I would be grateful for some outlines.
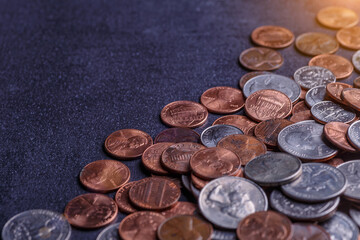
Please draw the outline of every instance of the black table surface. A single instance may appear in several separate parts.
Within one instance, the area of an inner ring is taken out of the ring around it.
[[[159,118],[160,111],[168,103],[178,100],[199,101],[200,96],[206,89],[216,86],[238,87],[238,79],[248,71],[239,65],[238,56],[243,50],[253,46],[249,37],[253,29],[262,25],[280,25],[292,30],[296,37],[303,32],[319,31],[335,36],[336,31],[324,28],[315,19],[316,13],[323,7],[337,5],[351,8],[360,14],[360,1],[330,0],[202,0],[167,1],[155,0],[108,1],[86,0],[69,1],[47,0],[40,1],[16,0],[0,2],[0,107],[0,164],[0,228],[12,216],[22,211],[39,208],[62,212],[69,201],[78,195],[89,192],[79,183],[78,176],[82,168],[92,161],[111,158],[103,150],[103,142],[109,134],[119,129],[132,128],[143,130],[153,137],[166,128]],[[293,45],[280,51],[285,60],[284,65],[274,73],[292,76],[295,70],[307,64],[311,58],[298,53]],[[141,166],[141,159],[122,161],[131,169],[131,180],[137,180],[150,175]],[[94,239],[102,229],[88,231],[72,228],[72,239]],[[340,47],[337,54],[350,59],[354,52]],[[210,114],[207,124],[195,130],[200,132],[214,121],[219,115]],[[341,81],[351,83],[358,74],[354,72],[349,78]],[[189,194],[183,194],[182,200],[195,201]],[[120,213],[116,221],[121,221],[125,215]],[[351,155],[352,160],[360,156]]]

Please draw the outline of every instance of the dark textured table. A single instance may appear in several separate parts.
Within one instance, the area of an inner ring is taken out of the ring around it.
[[[166,127],[159,119],[160,110],[168,103],[177,100],[199,101],[200,95],[208,88],[221,85],[237,87],[239,78],[248,71],[239,66],[238,57],[241,51],[252,46],[249,35],[256,26],[273,24],[287,27],[297,35],[310,31],[324,32],[335,36],[336,32],[320,26],[315,19],[316,12],[324,6],[335,5],[347,6],[360,13],[360,0],[296,0],[214,0],[162,1],[158,0],[138,1],[92,1],[88,0],[70,1],[47,0],[39,1],[15,0],[0,2],[0,102],[1,106],[0,125],[0,157],[1,167],[0,224],[1,228],[10,217],[24,210],[41,208],[62,212],[69,200],[88,191],[79,183],[78,176],[83,166],[95,160],[111,158],[103,151],[104,140],[111,133],[122,128],[136,128],[149,133],[153,138]],[[291,77],[296,69],[307,64],[310,58],[302,55],[291,46],[280,51],[285,59],[284,65],[276,72]],[[131,181],[148,176],[138,159],[123,162],[131,169]],[[72,239],[94,239],[102,229],[86,231],[73,228]],[[210,114],[208,123],[195,131],[200,132],[220,116]],[[354,52],[340,48],[337,54],[350,58]],[[358,74],[354,73],[343,82],[351,82]],[[181,199],[193,201],[190,195],[184,195]],[[116,221],[120,220],[125,216],[121,213]],[[353,159],[360,156],[350,155]]]

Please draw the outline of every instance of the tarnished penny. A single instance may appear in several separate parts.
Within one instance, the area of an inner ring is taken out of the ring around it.
[[[116,158],[124,159],[128,159],[135,158],[141,156],[146,149],[153,144],[152,138],[146,133],[142,131],[135,129],[123,129],[115,132],[109,135],[105,141],[105,150],[111,155]]]
[[[271,119],[280,118],[285,118],[291,114],[292,107],[292,103],[289,97],[285,95],[285,94],[275,90],[266,89],[264,90],[260,90],[250,95],[246,100],[245,105],[245,109],[248,116],[254,120],[259,122]]]
[[[342,99],[351,107],[358,111],[360,111],[360,89],[356,88],[351,88],[349,89],[343,89],[341,96]]]
[[[303,111],[295,114],[289,119],[290,121],[295,123],[308,120],[313,120],[313,118],[310,110],[305,110],[307,111]]]
[[[284,48],[292,44],[294,40],[294,36],[292,32],[284,27],[267,25],[269,26],[261,26],[252,31],[251,37],[252,41],[258,45],[265,47],[274,48]]]
[[[252,71],[254,72],[249,72],[245,74],[240,78],[239,82],[239,86],[242,90],[246,82],[253,78],[253,77],[264,74],[268,74],[270,72],[262,71]]]
[[[354,26],[358,23],[359,19],[357,14],[352,10],[347,8],[336,6],[330,6],[320,10],[317,15],[317,20],[323,25],[330,28],[337,29],[346,28]]]
[[[159,212],[161,214],[167,219],[174,216],[179,215],[193,215],[197,209],[198,208],[197,205],[191,202],[187,202],[179,201],[174,206],[169,209]]]
[[[191,176],[191,181],[194,186],[199,189],[201,189],[209,182],[208,180],[204,180],[198,177],[193,174],[189,175]]]
[[[163,108],[161,112],[161,118],[164,123],[170,126],[176,127],[193,128],[198,127],[202,125],[206,122],[208,116],[208,112],[206,108],[202,105],[198,103],[190,101],[177,101],[170,103]]]
[[[70,224],[76,227],[89,229],[101,227],[106,225],[112,222],[116,217],[118,213],[118,207],[115,201],[106,195],[94,193],[88,193],[76,197],[69,202],[66,206],[64,211],[64,215],[67,219]]]
[[[128,167],[124,164],[118,161],[112,160],[100,160],[87,164],[82,170],[80,174],[80,181],[84,186],[93,191],[100,192],[108,192],[116,190],[129,181],[130,177],[130,171]]]
[[[348,28],[344,28],[338,31],[336,35],[336,37],[339,43],[343,46],[347,48],[355,50],[359,50],[360,48],[360,27],[356,26],[354,27]]]
[[[313,224],[297,223],[296,223],[292,225],[293,233],[292,240],[331,240],[330,236],[321,226]]]
[[[129,191],[132,186],[137,182],[135,181],[134,181],[126,184],[117,190],[115,197],[115,200],[119,208],[120,212],[127,213],[132,213],[138,210],[131,204],[129,197]]]
[[[277,138],[280,131],[285,127],[294,123],[290,121],[285,119],[271,119],[262,122],[258,124],[255,128],[254,133],[257,138],[262,141],[267,145],[271,147],[276,147],[277,145]]]
[[[357,150],[351,146],[347,140],[346,135],[349,125],[345,123],[339,122],[328,122],[324,127],[324,134],[325,136],[332,144],[340,149],[351,152],[356,152]]]
[[[334,158],[332,159],[331,159],[327,161],[323,162],[326,164],[328,164],[334,167],[336,167],[341,164],[344,163],[344,162],[345,161],[340,158]]]
[[[220,114],[226,114],[233,113],[239,111],[243,107],[245,102],[244,97],[241,91],[237,89],[229,87],[214,87],[207,90],[202,94],[200,99],[202,104],[207,108],[209,112]]]
[[[181,193],[180,188],[173,182],[164,178],[154,177],[148,177],[150,178],[145,178],[138,181],[131,188],[129,192],[129,198],[131,202],[136,206],[144,209],[155,210],[162,210],[168,208],[172,206],[177,202],[180,197]]]
[[[312,56],[314,56],[327,53],[334,53],[338,50],[339,46],[339,45],[335,38],[329,35],[323,33],[313,32],[310,32],[302,34],[296,38],[295,44],[297,49],[304,54]]]
[[[297,103],[293,106],[292,113],[294,115],[305,111],[309,111],[310,109],[305,103],[305,101],[301,101]]]
[[[354,69],[353,66],[350,61],[343,57],[338,55],[327,54],[323,54],[313,57],[309,62],[309,66],[316,66],[325,68],[330,70],[336,77],[336,79],[342,79],[347,77],[350,76]]]
[[[360,71],[360,50],[356,52],[355,52],[352,57],[352,62],[355,68],[359,73]]]
[[[356,88],[360,88],[360,77],[356,77],[358,78],[354,79],[353,84],[354,87]]]
[[[240,56],[239,60],[242,66],[251,70],[266,71],[274,70],[279,68],[283,65],[284,60],[280,53],[274,50],[267,48],[257,47],[253,47],[255,48],[250,48],[243,51]]]
[[[154,143],[165,142],[177,143],[180,142],[200,142],[200,135],[196,132],[193,130],[189,128],[169,128],[164,130],[157,135],[154,140]]]
[[[257,123],[248,118],[248,117],[240,115],[228,115],[226,116],[221,117],[217,119],[216,119],[212,125],[222,124],[234,126],[240,129],[244,132],[244,134],[250,135],[254,135],[253,134],[254,129],[257,124]]]
[[[326,85],[326,92],[329,97],[333,100],[339,103],[343,104],[343,100],[341,98],[341,94],[343,90],[343,89],[348,88],[352,88],[352,86],[348,84],[344,83],[337,82],[333,83],[330,83]]]
[[[142,156],[142,162],[146,169],[155,174],[163,175],[167,175],[169,172],[161,166],[161,156],[164,151],[165,150],[169,147],[175,143],[167,142],[161,142],[155,144],[151,146],[145,150]]]

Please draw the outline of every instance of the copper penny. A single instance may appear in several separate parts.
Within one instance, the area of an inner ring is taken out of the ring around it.
[[[115,197],[115,200],[117,204],[120,211],[124,213],[132,213],[138,210],[131,204],[129,197],[129,191],[132,186],[137,182],[135,181],[134,181],[126,184],[117,190]]]
[[[140,211],[131,214],[125,217],[121,222],[119,226],[119,234],[122,240],[157,240],[156,232],[158,227],[165,219],[165,217],[159,213],[155,212],[147,211]]]
[[[178,174],[186,174],[191,171],[190,170],[190,164],[189,166],[190,159],[196,152],[202,149],[205,149],[206,147],[202,145],[197,143],[188,142],[184,142],[182,143],[177,143],[170,146],[163,152],[161,159],[161,164],[169,171]]]
[[[210,181],[202,179],[198,177],[193,174],[189,175],[191,176],[191,181],[196,188],[199,189],[201,189]]]
[[[360,88],[360,77],[356,77],[358,78],[354,79],[353,84],[354,87],[356,88]]]
[[[244,132],[244,134],[250,135],[254,135],[253,134],[254,129],[257,124],[257,123],[249,119],[248,117],[240,115],[228,115],[226,116],[221,117],[217,119],[216,119],[212,125],[222,124],[234,126],[238,128]]]
[[[262,122],[258,124],[255,128],[254,132],[255,136],[256,137],[267,145],[271,147],[276,147],[277,145],[277,138],[279,133],[283,128],[292,124],[294,123],[290,121],[285,119],[271,119]]]
[[[333,158],[325,162],[324,163],[328,164],[334,167],[336,167],[341,164],[345,162],[340,158]]]
[[[359,19],[357,14],[352,10],[347,8],[336,6],[330,6],[320,10],[316,16],[318,21],[323,25],[330,28],[337,29],[346,28],[354,26],[358,23]]]
[[[167,175],[169,172],[162,167],[161,164],[161,156],[164,151],[165,150],[169,147],[175,143],[167,142],[161,142],[155,144],[151,146],[145,150],[142,156],[142,162],[146,169],[155,174],[163,175]]]
[[[329,70],[335,75],[336,79],[342,79],[347,77],[350,76],[354,69],[354,68],[351,62],[342,56],[329,54],[324,54],[313,57],[309,62],[309,66],[316,66],[325,68]]]
[[[293,115],[306,111],[310,110],[310,108],[306,105],[305,101],[301,101],[297,103],[293,106],[292,113]]]
[[[189,128],[169,128],[164,130],[157,135],[154,140],[155,143],[164,142],[170,142],[174,143],[183,142],[193,142],[197,143],[200,142],[200,135],[196,132],[193,130]]]
[[[359,50],[360,48],[360,27],[356,26],[354,27],[348,28],[344,28],[338,31],[336,35],[336,37],[339,43],[343,46],[350,49],[355,50]]]
[[[240,78],[239,82],[239,86],[242,90],[246,82],[253,78],[254,77],[264,74],[268,74],[271,72],[261,71],[252,71],[254,72],[249,72],[245,74]]]
[[[257,156],[261,155],[266,153],[267,150],[266,145],[256,138],[251,136],[243,135],[232,135],[224,138],[220,141],[219,142],[217,146],[220,147],[231,150],[232,151],[237,154],[241,161],[242,165],[245,165],[251,160]]]
[[[330,83],[326,85],[326,92],[329,97],[333,100],[341,104],[343,104],[343,100],[341,98],[341,94],[343,89],[348,88],[352,88],[352,86],[348,84],[344,83],[336,82],[332,83]]]
[[[257,91],[252,94],[246,99],[245,106],[245,110],[248,116],[254,120],[259,122],[271,119],[280,118],[285,118],[291,114],[292,107],[292,103],[289,97],[283,93],[275,90],[266,89]]]
[[[303,111],[295,114],[289,119],[290,121],[295,123],[298,122],[308,120],[314,120],[313,118],[310,110],[305,110],[307,111]]]
[[[189,202],[178,201],[172,208],[171,208],[164,211],[160,212],[164,217],[168,219],[169,218],[178,215],[193,215],[197,209],[197,205],[193,203]]]
[[[210,240],[213,230],[212,225],[194,216],[190,215],[179,215],[168,219],[161,224],[158,228],[157,233],[159,240]]]
[[[243,51],[240,56],[239,60],[242,66],[251,70],[268,71],[277,69],[281,67],[284,61],[283,56],[282,58],[281,54],[274,50],[267,48],[257,47],[253,47],[255,48],[250,48]]]
[[[151,177],[161,178],[167,180],[172,181],[180,190],[182,187],[182,183],[180,179],[178,177],[164,176],[155,175],[151,174]]]
[[[73,199],[67,204],[65,208],[64,215],[70,224],[76,227],[89,229],[102,227],[114,221],[118,213],[118,209],[117,205],[114,200],[107,196],[102,194],[93,193],[89,193],[78,196]]]
[[[274,48],[283,48],[287,47],[293,43],[294,39],[294,34],[289,30],[283,27],[277,26],[273,26],[270,25],[266,26],[261,26],[252,31],[251,37],[252,41],[258,45],[265,47]]]
[[[124,164],[118,161],[112,160],[99,160],[88,164],[83,168],[80,174],[80,181],[84,186],[93,191],[100,192],[108,192],[116,190],[129,181],[130,177],[130,171],[128,167]]]
[[[239,240],[269,240],[267,239],[276,240],[290,240],[292,236],[292,224],[290,220],[285,216],[276,212],[272,211],[262,211],[260,212],[256,212],[247,216],[240,222],[238,227],[236,231]]]
[[[131,188],[129,192],[129,198],[132,204],[136,206],[144,209],[155,210],[162,210],[168,208],[172,206],[177,202],[180,197],[181,193],[180,188],[173,182],[164,178],[154,177],[148,177],[150,178],[145,178],[138,181]]]
[[[358,111],[360,111],[360,89],[356,88],[351,88],[347,89],[344,89],[342,92],[341,97],[347,104],[348,105]]]
[[[335,146],[340,149],[351,152],[356,152],[357,150],[351,146],[347,140],[346,134],[349,127],[349,125],[345,123],[339,122],[330,122],[325,124],[324,130],[324,134],[327,139]]]
[[[307,90],[303,89],[301,89],[301,93],[299,98],[300,100],[304,100],[307,92]]]
[[[338,50],[339,46],[339,45],[335,38],[326,34],[322,33],[314,32],[310,32],[302,34],[296,38],[295,44],[297,49],[302,53],[310,56],[314,56],[327,53],[334,53]]]
[[[293,233],[292,240],[331,240],[330,236],[321,226],[313,224],[297,223],[296,223],[292,225]]]
[[[116,158],[124,159],[128,159],[135,158],[141,156],[146,149],[153,144],[152,138],[146,133],[142,131],[135,129],[123,129],[115,132],[109,135],[105,141],[104,147],[107,152],[111,155]]]
[[[198,103],[190,101],[176,101],[171,103],[170,103],[163,108],[161,112],[161,118],[164,123],[170,126],[176,127],[193,128],[203,125],[206,121],[208,117],[208,112],[206,108],[202,105]]]
[[[207,148],[199,151],[193,155],[190,161],[190,166],[193,174],[203,179],[208,180],[214,179],[223,176],[227,175],[231,175],[238,171],[241,165],[241,162],[238,156],[233,152],[227,149],[218,147],[214,147],[210,148]],[[236,136],[235,134],[231,136]]]

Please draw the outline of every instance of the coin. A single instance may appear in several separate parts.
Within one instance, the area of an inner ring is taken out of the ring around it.
[[[141,156],[146,149],[153,144],[152,138],[146,133],[142,131],[135,129],[123,129],[115,132],[109,135],[105,141],[105,150],[111,155],[116,158],[124,159],[128,159],[135,158]]]
[[[198,177],[193,174],[189,175],[191,176],[191,181],[196,188],[200,190],[209,182],[208,180],[204,180]]]
[[[356,114],[350,109],[346,109],[342,107],[342,106],[331,101],[321,101],[323,102],[319,102],[312,106],[311,111],[311,113],[315,120],[323,124],[331,122],[338,122],[349,123],[353,121],[356,117]]]
[[[335,146],[340,149],[351,152],[356,152],[357,150],[350,145],[346,137],[346,134],[349,127],[349,125],[341,122],[330,122],[325,125],[324,130],[324,134],[327,139]]]
[[[349,200],[355,202],[360,203],[360,172],[359,174],[360,166],[360,160],[351,160],[353,161],[348,161],[336,167],[345,175],[345,176],[347,180],[347,186],[343,196]]]
[[[87,193],[78,196],[71,200],[66,206],[64,211],[64,215],[70,224],[76,227],[89,229],[102,227],[114,221],[118,213],[118,207],[115,201],[109,197],[103,194],[91,193]]]
[[[354,79],[353,84],[354,87],[356,88],[360,88],[360,77],[356,77],[358,78]]]
[[[337,32],[336,37],[339,43],[343,46],[347,48],[355,50],[359,50],[360,48],[360,27],[355,26],[350,28],[345,28],[341,29]]]
[[[317,20],[323,25],[327,27],[335,29],[348,28],[356,25],[359,21],[358,16],[353,10],[347,8],[336,6],[330,6],[320,10],[317,15]]]
[[[285,119],[269,119],[271,120],[267,120],[260,123],[255,127],[254,134],[257,138],[267,145],[271,147],[276,147],[277,145],[277,138],[279,133],[283,128],[292,124],[294,123],[290,121]]]
[[[175,143],[182,142],[193,142],[197,143],[200,142],[200,135],[196,132],[193,130],[189,128],[168,128],[159,133],[155,138],[154,143],[167,142]]]
[[[240,221],[247,216],[255,212],[268,210],[268,203],[266,195],[260,187],[251,181],[244,178],[226,176],[213,180],[204,187],[201,192],[198,201],[201,212],[206,219],[215,225],[227,229],[236,229]]]
[[[208,110],[210,112],[218,114],[227,114],[236,112],[243,108],[245,102],[244,97],[241,91],[237,89],[229,87],[214,87],[205,91],[201,96],[200,101]]]
[[[142,156],[142,162],[146,169],[155,174],[161,175],[165,175],[169,174],[169,172],[161,166],[161,156],[164,151],[165,150],[169,147],[175,143],[169,142],[160,142],[151,146],[145,150]]]
[[[96,239],[97,240],[117,240],[119,239],[119,235],[118,231],[119,225],[121,223],[116,223],[107,227],[102,231],[100,233]]]
[[[34,209],[32,210],[28,210],[17,214],[8,220],[3,227],[2,232],[2,240],[27,239],[38,239],[61,240],[66,240],[70,239],[71,233],[71,228],[64,216],[59,213],[47,210],[39,209]]]
[[[305,101],[306,103],[310,108],[317,103],[325,100],[326,92],[326,86],[318,86],[314,87],[309,90],[308,91],[305,97]]]
[[[333,217],[326,221],[320,224],[325,230],[329,233],[332,240],[357,240],[358,238],[359,230],[355,223],[345,214],[338,211],[337,211]]]
[[[343,89],[348,88],[352,88],[352,86],[348,84],[344,83],[337,82],[333,83],[330,83],[326,85],[326,94],[333,100],[339,103],[343,104],[343,100],[341,98],[341,94]]]
[[[201,134],[201,143],[207,147],[215,147],[220,140],[227,136],[237,134],[243,134],[243,131],[242,131],[236,127],[229,125],[224,125],[219,124],[208,127]]]
[[[359,151],[360,151],[360,120],[356,121],[357,122],[352,123],[348,129],[347,134],[347,139],[348,139],[350,144]]]
[[[339,46],[339,45],[335,38],[327,34],[315,32],[309,32],[300,35],[296,38],[295,45],[298,50],[302,53],[307,55],[314,56],[327,53],[334,53],[338,50]]]
[[[356,88],[346,88],[348,89],[343,89],[341,96],[341,97],[347,104],[348,105],[354,109],[358,111],[360,111],[360,89]]]
[[[236,232],[234,231],[219,229],[214,228],[213,235],[212,233],[211,239],[214,240],[237,240]]]
[[[202,105],[198,103],[190,101],[176,101],[171,103],[170,103],[163,108],[161,112],[161,118],[163,122],[167,125],[174,127],[194,128],[203,125],[206,121],[208,117],[208,112],[206,108]]]
[[[274,70],[279,68],[283,65],[284,60],[280,53],[274,50],[268,48],[258,47],[255,47],[244,50],[241,54],[239,60],[242,66],[251,70],[266,71]]]
[[[284,94],[280,92],[275,90],[266,89],[257,91],[252,94],[246,99],[245,106],[245,110],[248,116],[254,120],[259,122],[264,121],[269,119],[280,118],[285,118],[291,114],[292,103],[289,97]]]
[[[294,79],[302,88],[306,89],[310,89],[317,86],[322,86],[336,81],[336,78],[334,74],[329,70],[321,67],[311,66],[306,66],[296,70],[294,74]]]
[[[345,162],[340,158],[333,158],[329,160],[324,162],[326,164],[328,164],[334,167],[336,167],[341,164]]]
[[[336,79],[341,79],[346,78],[351,75],[354,69],[354,68],[350,61],[343,57],[338,55],[327,54],[323,54],[313,57],[309,62],[309,66],[315,66],[322,67],[328,69],[335,75]]]
[[[198,199],[200,194],[200,190],[196,188],[192,182],[190,182],[190,188],[191,192],[195,198],[196,199]]]
[[[135,181],[132,182],[130,182],[119,188],[117,192],[116,191],[115,200],[116,202],[120,211],[124,213],[132,213],[138,210],[131,204],[129,197],[129,191],[132,186],[137,182]]]
[[[182,175],[181,178],[182,185],[190,192],[191,192],[190,185],[190,180],[188,175]]]
[[[330,235],[323,228],[318,225],[313,224],[297,223],[296,223],[292,225],[293,234],[292,239],[293,240],[331,240]]]
[[[252,71],[254,72],[249,72],[245,74],[240,78],[239,82],[239,86],[242,90],[246,82],[253,78],[254,77],[259,75],[266,74],[267,74],[271,72],[261,71]]]
[[[303,111],[299,113],[297,113],[290,118],[289,120],[292,122],[297,123],[303,121],[309,120],[313,120],[313,118],[311,114],[310,110],[306,110],[308,111]]]
[[[360,50],[356,52],[355,52],[352,57],[352,62],[356,70],[360,72]]]
[[[238,128],[244,132],[244,134],[249,135],[253,135],[253,133],[254,129],[257,124],[257,123],[251,120],[245,116],[239,115],[229,115],[218,118],[214,121],[212,125],[216,125],[221,124],[234,126]]]
[[[305,103],[305,101],[301,101],[297,103],[293,106],[292,113],[293,115],[306,111],[310,111],[310,109]]]
[[[360,211],[353,208],[352,207],[349,211],[349,213],[351,217],[356,223],[360,228]]]
[[[189,202],[185,202],[179,201],[171,208],[163,211],[159,213],[161,214],[167,219],[174,216],[179,215],[193,215],[194,213],[197,209],[197,205],[193,203]]]
[[[267,25],[269,26],[261,26],[252,31],[251,37],[252,41],[258,45],[265,47],[274,48],[283,48],[287,47],[292,44],[294,40],[294,36],[292,32],[284,27]]]

